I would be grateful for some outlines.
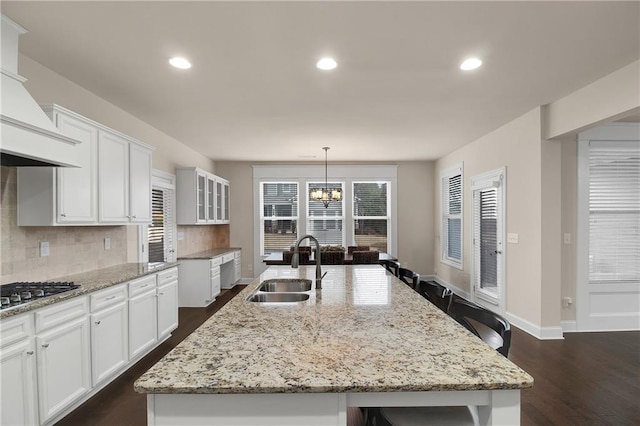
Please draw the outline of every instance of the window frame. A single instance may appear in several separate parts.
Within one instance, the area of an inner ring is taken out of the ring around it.
[[[464,187],[464,166],[462,162],[441,171],[439,180],[441,193],[440,198],[441,203],[440,208],[440,262],[460,270],[464,270]],[[449,228],[445,225],[449,219],[460,219],[459,233],[460,249],[460,259],[448,256],[448,243],[450,235]],[[450,202],[449,191],[450,187],[449,185],[450,179],[460,175],[460,213],[451,214],[449,211]]]
[[[282,180],[264,180],[259,183],[259,214],[260,218],[259,222],[260,256],[268,256],[273,251],[265,252],[265,221],[272,217],[272,220],[288,220],[295,221],[296,225],[296,236],[300,235],[300,222],[301,202],[299,190],[300,187],[299,182],[289,179]],[[296,192],[286,191],[282,191],[297,197],[298,198],[297,215],[285,216],[265,216],[264,211],[264,184],[287,185],[294,185],[296,189]]]
[[[327,186],[330,188],[337,186],[341,189],[343,196],[341,203],[341,215],[337,216],[329,216],[325,219],[310,215],[311,203],[309,196],[311,188],[324,187],[325,183],[319,180],[309,179],[305,179],[305,187],[306,191],[305,196],[306,200],[305,219],[305,225],[306,233],[312,235],[317,238],[321,245],[323,244],[320,238],[317,237],[311,229],[311,220],[339,220],[341,223],[341,236],[339,245],[346,246],[346,217],[345,213],[346,211],[345,182],[333,179],[326,182]],[[329,205],[329,209],[335,202],[332,201]],[[319,200],[318,203],[322,203]]]
[[[350,207],[352,227],[352,231],[350,236],[352,245],[359,245],[356,243],[355,224],[356,220],[385,220],[387,224],[386,229],[386,241],[387,247],[389,247],[389,241],[391,233],[391,203],[392,199],[391,190],[391,182],[387,180],[353,180],[351,183],[351,194],[355,194],[355,189],[355,185],[364,183],[385,184],[386,186],[386,216],[363,216],[355,214],[355,195],[351,196],[351,203]]]

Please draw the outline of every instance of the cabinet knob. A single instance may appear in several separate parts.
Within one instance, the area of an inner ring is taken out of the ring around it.
[[[49,344],[47,343],[43,344],[42,345],[43,348],[48,348],[49,346]]]
[[[100,321],[95,321],[95,324],[98,325],[102,322],[99,320]]]
[[[34,351],[27,351],[26,354],[29,355],[33,355],[34,353]]]

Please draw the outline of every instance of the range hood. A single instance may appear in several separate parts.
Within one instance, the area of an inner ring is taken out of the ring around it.
[[[76,147],[80,142],[61,134],[23,85],[26,80],[18,75],[18,37],[27,32],[24,28],[2,14],[1,19],[1,67],[0,140],[0,154],[2,165],[15,166],[60,166],[79,167],[78,154]]]

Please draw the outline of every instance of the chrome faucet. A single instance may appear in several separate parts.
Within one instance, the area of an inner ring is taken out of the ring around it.
[[[299,246],[302,241],[307,238],[311,240],[315,243],[316,251],[315,259],[316,267],[316,289],[321,289],[322,287],[321,281],[324,276],[321,271],[321,262],[320,245],[317,239],[311,235],[306,235],[299,238],[296,243],[294,248],[294,252],[291,264],[292,268],[298,268],[299,264]]]

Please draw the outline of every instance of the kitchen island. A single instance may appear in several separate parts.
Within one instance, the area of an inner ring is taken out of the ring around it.
[[[525,372],[488,346],[378,265],[324,266],[326,273],[321,290],[311,290],[309,300],[292,303],[255,303],[246,300],[263,281],[276,278],[315,278],[315,266],[302,266],[298,269],[282,266],[271,267],[135,382],[135,391],[148,394],[148,425],[231,425],[346,425],[347,406],[390,406],[477,405],[483,425],[517,425],[520,417],[520,389],[532,386],[534,380]]]

